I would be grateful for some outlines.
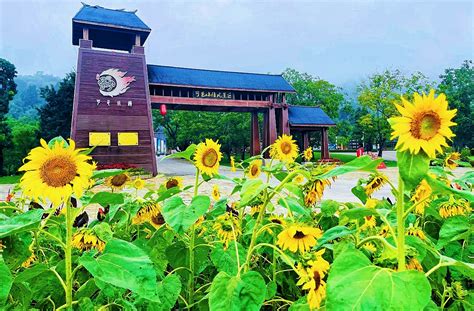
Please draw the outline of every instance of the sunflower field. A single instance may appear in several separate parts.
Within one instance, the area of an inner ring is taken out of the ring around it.
[[[340,166],[312,163],[312,149],[300,151],[291,136],[283,135],[263,154],[238,163],[231,158],[232,169],[243,173],[236,179],[218,174],[222,155],[217,141],[209,140],[167,157],[186,159],[196,167],[194,184],[185,184],[181,177],[169,177],[156,187],[122,169],[97,170],[88,150],[78,149],[72,140],[54,139],[30,151],[20,169],[24,174],[14,193],[0,203],[0,308],[7,310],[366,310],[474,310],[472,213],[474,171],[455,178],[451,171],[459,162],[457,155],[445,154],[444,150],[453,134],[451,130],[456,110],[449,110],[444,94],[415,94],[413,102],[403,100],[395,105],[401,115],[390,120],[393,130],[393,139],[397,138],[398,180],[391,180],[376,169],[381,161],[364,156]],[[355,181],[351,190],[359,202],[342,202],[322,199],[325,189],[338,182],[338,176],[357,171],[370,173],[369,177]],[[202,185],[212,179],[232,182],[235,201],[221,194],[218,186],[207,192],[202,191]],[[372,196],[384,185],[390,185],[394,199],[376,199]],[[444,159],[441,166],[430,166],[436,157]],[[97,212],[91,213],[91,205],[101,206]],[[308,161],[300,163],[295,161],[300,155]]]

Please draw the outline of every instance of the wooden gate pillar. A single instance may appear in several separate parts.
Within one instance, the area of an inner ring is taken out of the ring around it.
[[[290,135],[290,130],[288,112],[288,107],[283,106],[282,109],[282,115],[281,119],[282,127],[282,134]]]
[[[329,154],[328,137],[327,128],[322,128],[321,131],[321,158],[322,160],[331,158],[330,157]]]
[[[304,131],[302,132],[303,142],[303,150],[306,150],[309,146],[309,133],[308,131]]]
[[[251,141],[250,145],[251,149],[251,154],[252,156],[257,155],[261,153],[260,140],[259,134],[258,113],[259,112],[252,112],[251,115]]]

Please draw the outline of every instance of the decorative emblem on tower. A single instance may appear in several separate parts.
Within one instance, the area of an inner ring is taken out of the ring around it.
[[[129,77],[125,77],[127,72],[123,72],[118,69],[111,68],[106,70],[101,73],[96,75],[96,77],[99,88],[100,93],[104,96],[108,96],[112,97],[117,96],[126,92],[129,88],[130,83],[136,81],[134,76]]]

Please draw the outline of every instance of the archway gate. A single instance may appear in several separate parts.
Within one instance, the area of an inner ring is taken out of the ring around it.
[[[136,165],[156,174],[157,170],[151,109],[166,105],[167,109],[236,112],[248,112],[252,113],[251,124],[251,154],[258,154],[264,148],[274,142],[278,134],[290,134],[289,110],[294,108],[287,105],[284,95],[296,92],[281,75],[275,75],[194,69],[153,65],[146,65],[143,45],[151,30],[135,13],[122,10],[112,10],[97,6],[84,5],[73,19],[73,44],[79,46],[71,135],[79,147],[95,146],[92,156],[101,164],[123,163]],[[258,114],[263,113],[263,138],[259,136]],[[298,128],[302,126],[311,127],[311,124],[296,124]],[[315,124],[326,128],[334,124]]]

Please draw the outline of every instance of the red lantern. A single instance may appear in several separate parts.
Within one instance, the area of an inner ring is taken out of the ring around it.
[[[160,107],[160,112],[162,116],[165,116],[167,113],[166,105],[164,104],[163,103]]]

